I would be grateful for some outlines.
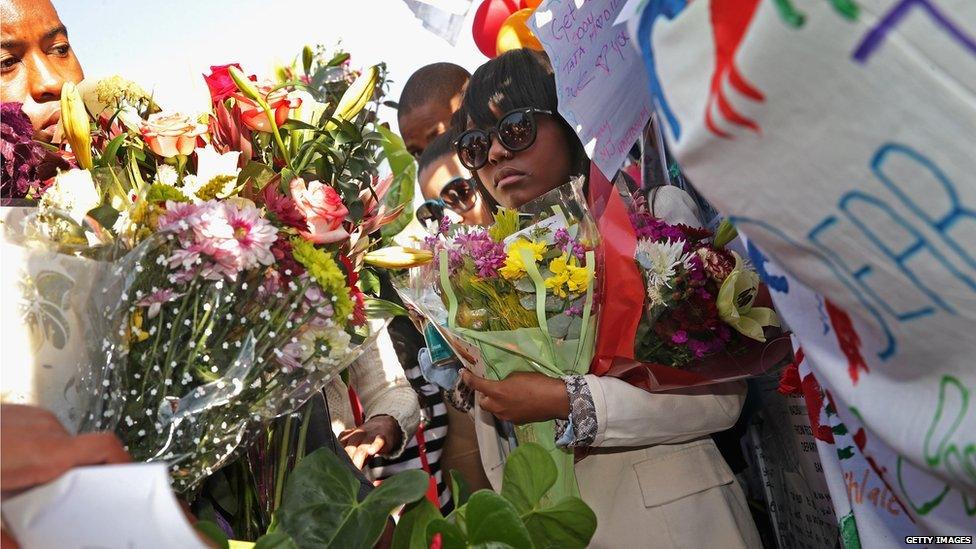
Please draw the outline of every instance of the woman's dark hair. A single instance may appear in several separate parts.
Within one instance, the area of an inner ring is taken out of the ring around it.
[[[553,112],[553,119],[559,122],[570,148],[572,174],[588,174],[589,161],[582,144],[572,127],[558,114],[557,90],[552,66],[544,53],[526,49],[517,49],[505,53],[479,67],[470,78],[464,96],[460,112],[465,116],[456,116],[454,122],[462,132],[469,121],[477,127],[486,128],[495,125],[498,118],[492,108],[503,114],[515,109],[529,107]]]

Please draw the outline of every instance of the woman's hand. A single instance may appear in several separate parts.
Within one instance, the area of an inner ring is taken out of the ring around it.
[[[379,415],[370,418],[358,428],[341,432],[338,438],[356,467],[362,470],[367,459],[384,451],[388,453],[400,446],[402,434],[397,421],[389,415]]]
[[[35,406],[4,404],[0,413],[2,457],[0,471],[0,487],[4,492],[21,490],[53,480],[74,467],[87,465],[124,463],[132,460],[117,437],[111,432],[90,433],[71,435],[51,412]]]
[[[538,373],[522,372],[511,373],[505,380],[493,381],[482,378],[465,369],[461,373],[463,382],[476,392],[480,406],[500,419],[517,424],[521,424],[558,419],[567,419],[569,412],[569,401],[564,381]]]

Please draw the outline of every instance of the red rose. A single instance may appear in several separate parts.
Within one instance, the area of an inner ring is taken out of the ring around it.
[[[238,63],[216,66],[211,66],[211,75],[203,75],[209,89],[213,103],[219,102],[231,96],[238,91],[236,85],[230,75],[228,68],[232,66],[242,70]],[[252,75],[248,77],[252,81],[256,81],[256,77]]]

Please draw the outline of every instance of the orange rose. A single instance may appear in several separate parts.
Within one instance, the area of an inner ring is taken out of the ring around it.
[[[349,234],[342,225],[349,213],[340,196],[333,188],[318,181],[310,181],[307,185],[301,178],[295,178],[290,183],[291,196],[300,212],[305,216],[309,230],[299,232],[303,237],[312,242],[320,244],[327,244],[341,241],[348,238]]]
[[[207,126],[186,115],[174,112],[161,112],[150,115],[147,120],[143,121],[140,129],[144,140],[153,153],[166,158],[182,155],[186,156],[192,153],[197,143],[197,138],[207,132]]]
[[[275,124],[279,127],[287,120],[290,110],[299,107],[302,100],[294,94],[282,89],[271,92],[272,86],[268,85],[257,85],[257,89],[265,99],[274,114]],[[270,121],[262,108],[255,102],[238,91],[233,95],[241,109],[241,120],[250,130],[272,133]]]

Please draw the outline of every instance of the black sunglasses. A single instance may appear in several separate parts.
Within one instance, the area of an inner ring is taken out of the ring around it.
[[[465,131],[455,140],[454,144],[460,163],[470,170],[477,170],[481,168],[487,163],[493,134],[497,134],[500,144],[511,152],[519,152],[528,149],[535,141],[537,134],[537,125],[533,114],[541,114],[552,115],[552,111],[532,108],[521,108],[510,111],[500,118],[496,127],[487,130],[479,129],[473,129]]]
[[[456,176],[446,183],[439,193],[439,198],[427,200],[417,208],[415,214],[419,222],[424,224],[431,220],[438,221],[444,217],[444,208],[449,208],[459,214],[464,214],[475,206],[477,199],[477,186],[475,180]]]

